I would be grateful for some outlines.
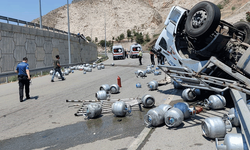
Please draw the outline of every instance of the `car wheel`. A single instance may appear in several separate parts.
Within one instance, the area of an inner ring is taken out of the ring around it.
[[[188,14],[185,25],[186,33],[190,36],[194,38],[197,38],[206,36],[210,34],[215,31],[220,22],[221,12],[220,14],[220,9],[214,4],[210,2],[206,1],[202,1],[194,6],[190,11]]]
[[[238,21],[240,22],[236,22],[236,23],[232,25],[239,30],[243,31],[245,34],[245,35],[238,34],[236,31],[236,36],[237,36],[241,37],[239,39],[243,42],[250,44],[250,23],[242,21]]]

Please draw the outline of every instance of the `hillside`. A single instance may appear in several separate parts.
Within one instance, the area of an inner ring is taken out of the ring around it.
[[[73,33],[80,33],[92,37],[92,39],[98,38],[98,41],[105,39],[105,18],[106,20],[106,34],[107,40],[112,40],[112,37],[116,37],[123,33],[126,35],[126,31],[129,29],[145,34],[149,33],[150,37],[156,34],[159,34],[164,26],[164,22],[172,6],[176,5],[181,6],[185,8],[191,9],[195,4],[202,0],[194,0],[190,1],[184,0],[166,0],[162,1],[156,0],[74,0],[72,4],[69,5],[70,15],[70,31]],[[231,23],[234,23],[242,19],[245,20],[245,13],[250,10],[250,2],[247,0],[208,0],[218,5],[224,6],[222,10],[221,8],[222,19]],[[67,5],[65,5],[52,11],[47,14],[43,16],[43,25],[54,27],[61,30],[68,31],[67,24]],[[39,17],[32,22],[39,23]]]

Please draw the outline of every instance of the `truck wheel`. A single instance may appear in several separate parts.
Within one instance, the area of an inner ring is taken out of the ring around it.
[[[194,6],[190,11],[188,14],[185,25],[186,33],[190,36],[194,38],[203,37],[208,35],[215,31],[220,22],[221,12],[220,14],[220,9],[214,4],[210,2],[206,1],[202,1]]]
[[[233,24],[234,27],[246,33],[244,34],[246,35],[242,35],[241,37],[241,34],[237,35],[237,32],[236,35],[238,36],[240,36],[240,40],[243,42],[250,44],[250,23],[249,23],[242,21],[238,21],[240,22],[235,22],[237,23]]]

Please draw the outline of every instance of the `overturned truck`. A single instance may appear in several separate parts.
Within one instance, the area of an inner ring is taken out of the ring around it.
[[[234,103],[235,107],[240,115],[240,119],[242,127],[242,133],[245,137],[248,148],[250,143],[250,123],[247,116],[250,116],[250,112],[246,105],[246,100],[249,99],[250,91],[250,23],[242,21],[232,24],[222,20],[220,10],[215,4],[207,1],[203,1],[198,3],[190,10],[177,6],[173,6],[165,22],[165,27],[156,42],[152,50],[159,55],[163,55],[169,65],[159,65],[160,70],[161,69],[167,74],[177,83],[185,87],[195,88],[212,91],[217,93],[229,91]],[[194,94],[190,89],[190,95]]]

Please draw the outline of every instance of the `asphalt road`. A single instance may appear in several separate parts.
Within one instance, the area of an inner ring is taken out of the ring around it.
[[[33,98],[20,103],[18,97],[18,83],[16,82],[0,85],[0,137],[0,149],[3,150],[23,149],[21,150],[38,149],[125,149],[129,147],[145,127],[143,120],[144,116],[148,110],[144,108],[141,113],[137,107],[134,107],[131,115],[122,118],[116,117],[111,113],[104,114],[100,117],[96,119],[87,120],[82,116],[73,116],[80,107],[72,106],[77,103],[66,103],[66,99],[73,100],[95,100],[95,94],[99,89],[102,84],[110,84],[117,83],[117,75],[121,78],[122,87],[119,94],[112,94],[110,98],[130,98],[141,97],[146,94],[154,96],[156,100],[156,105],[162,104],[167,98],[168,94],[172,94],[174,91],[171,84],[164,86],[157,91],[149,91],[146,83],[153,80],[161,80],[165,78],[165,75],[156,76],[149,74],[147,78],[143,79],[135,76],[134,72],[139,69],[146,70],[146,66],[150,64],[149,55],[144,53],[143,66],[139,65],[138,59],[114,60],[110,59],[104,62],[106,68],[102,70],[94,69],[86,74],[81,71],[77,70],[66,77],[65,82],[57,79],[52,84],[50,75],[34,78],[30,87],[30,96]],[[138,82],[142,84],[142,88],[135,88]],[[112,62],[116,66],[110,66]]]

